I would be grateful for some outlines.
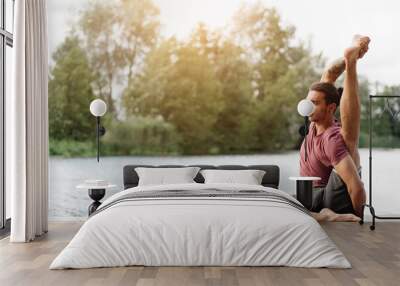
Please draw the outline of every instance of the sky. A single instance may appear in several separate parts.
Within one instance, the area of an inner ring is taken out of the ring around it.
[[[384,84],[400,84],[400,1],[392,0],[351,0],[338,0],[332,1],[322,0],[186,0],[152,0],[160,9],[160,19],[162,26],[162,35],[167,36],[174,35],[181,39],[187,37],[199,21],[213,28],[225,28],[242,3],[262,2],[269,7],[275,7],[281,16],[285,25],[292,25],[296,27],[296,40],[310,41],[314,52],[321,53],[329,62],[343,55],[344,48],[349,45],[354,34],[366,34],[372,39],[369,52],[360,62],[358,70],[360,74],[367,76],[369,80],[373,82],[378,81]],[[85,0],[48,0],[49,44],[50,55],[62,41],[69,30],[79,10],[91,1]]]

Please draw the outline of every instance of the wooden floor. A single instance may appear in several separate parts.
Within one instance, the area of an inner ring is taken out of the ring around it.
[[[0,241],[0,286],[35,285],[73,286],[78,285],[138,285],[142,286],[159,285],[175,286],[184,285],[253,285],[257,286],[268,285],[400,285],[400,223],[390,222],[379,222],[375,231],[370,231],[367,225],[360,226],[352,223],[329,223],[322,225],[350,261],[354,268],[348,270],[336,269],[311,269],[280,267],[131,267],[76,270],[48,270],[49,265],[54,258],[59,253],[80,227],[81,223],[67,223],[51,223],[49,233],[37,241],[27,244],[10,244],[7,238]]]

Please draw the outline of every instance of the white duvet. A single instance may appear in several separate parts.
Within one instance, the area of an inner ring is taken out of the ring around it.
[[[252,199],[212,198],[191,198],[173,199],[154,199],[122,202],[105,209],[87,220],[72,240],[50,265],[50,269],[103,267],[136,265],[155,266],[266,266],[318,267],[351,268],[350,263],[323,230],[315,219],[292,206],[271,201]],[[282,191],[261,186],[230,184],[193,184],[136,187],[120,192],[107,199],[100,207],[127,193],[154,190],[202,190],[205,186],[224,190],[255,189],[278,193],[294,200]]]

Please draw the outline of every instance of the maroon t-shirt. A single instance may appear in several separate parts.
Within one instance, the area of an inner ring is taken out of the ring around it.
[[[348,149],[340,132],[341,127],[338,121],[335,121],[333,125],[328,128],[321,134],[317,135],[315,124],[311,122],[309,132],[307,136],[307,161],[305,161],[305,157],[304,140],[300,150],[300,176],[314,176],[321,177],[321,181],[313,181],[313,187],[322,187],[326,186],[334,165],[338,164],[348,154]]]

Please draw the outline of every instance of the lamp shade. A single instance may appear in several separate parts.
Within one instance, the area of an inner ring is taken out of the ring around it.
[[[94,116],[99,117],[103,116],[106,112],[107,110],[107,106],[105,102],[103,100],[99,99],[96,99],[92,101],[90,105],[90,111]]]
[[[311,102],[313,101],[306,99],[304,99],[299,102],[297,107],[298,113],[302,116],[307,117],[305,116],[310,116],[314,111],[315,105]]]

